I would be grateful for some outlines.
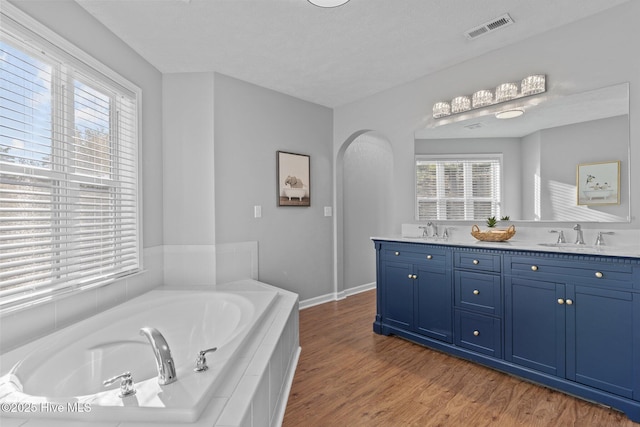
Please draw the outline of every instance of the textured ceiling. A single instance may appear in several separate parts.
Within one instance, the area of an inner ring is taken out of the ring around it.
[[[79,4],[163,73],[216,71],[239,79],[329,107],[342,105],[407,82],[548,30],[580,19],[627,1],[626,0],[352,0],[344,6],[328,9],[320,8],[302,0],[77,0]],[[463,32],[508,12],[516,23],[473,40],[467,40]]]

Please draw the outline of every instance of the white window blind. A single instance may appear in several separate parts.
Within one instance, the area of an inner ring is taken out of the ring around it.
[[[107,283],[117,277],[135,272],[140,266],[138,195],[138,130],[137,91],[129,89],[52,43],[3,16],[0,44],[0,307],[6,307],[28,300],[51,296],[55,293]]]
[[[437,156],[416,156],[416,219],[421,220],[435,219],[440,220],[478,220],[493,216],[500,217],[501,193],[501,155],[484,156],[480,154],[473,157]]]

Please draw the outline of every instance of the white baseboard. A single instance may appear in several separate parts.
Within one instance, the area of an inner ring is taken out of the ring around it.
[[[376,288],[376,281],[371,283],[365,284],[355,287],[344,290],[338,293],[333,293],[320,296],[300,301],[299,306],[300,310],[304,309],[325,303],[344,299],[350,296]]]

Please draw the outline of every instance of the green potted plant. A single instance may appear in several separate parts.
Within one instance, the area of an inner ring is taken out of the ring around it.
[[[498,222],[498,221],[495,216],[491,216],[493,217],[488,217],[486,223],[487,227],[491,228],[495,228]]]

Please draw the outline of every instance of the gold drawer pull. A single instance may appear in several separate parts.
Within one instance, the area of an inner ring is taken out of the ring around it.
[[[479,264],[479,260],[475,259],[474,258],[473,263],[474,265],[478,265]]]
[[[557,303],[561,305],[565,303],[564,299],[560,298],[556,301],[559,302]]]
[[[532,271],[536,271],[538,270],[538,266],[534,265],[532,265],[531,268]]]
[[[567,299],[566,302],[567,305],[572,305],[573,303],[574,302],[570,299]]]
[[[400,254],[400,252],[396,251],[395,254],[395,256],[399,256]]]
[[[476,289],[474,291],[473,289],[473,294],[475,295],[479,295],[480,291]]]
[[[409,273],[408,278],[411,279],[413,278],[411,273],[410,275]]]
[[[426,259],[431,260],[433,258],[432,255],[428,255],[427,254]]]
[[[414,274],[412,277],[413,279],[417,279],[418,277],[418,276]]]
[[[596,272],[595,275],[597,278],[601,278],[603,277],[603,273],[601,272]]]
[[[477,330],[474,330],[473,335],[475,336],[479,336],[480,334],[481,333]]]

